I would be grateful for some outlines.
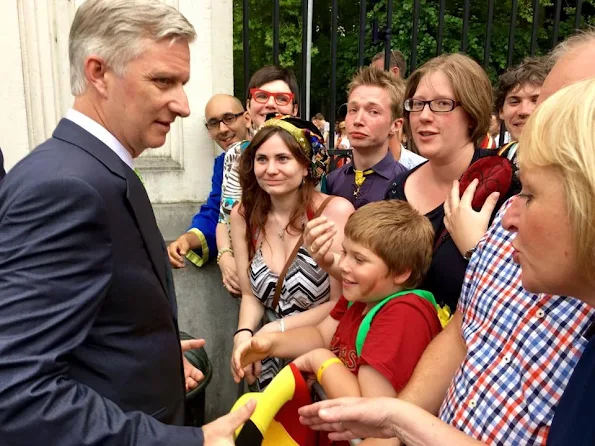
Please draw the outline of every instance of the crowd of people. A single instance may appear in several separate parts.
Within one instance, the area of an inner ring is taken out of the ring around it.
[[[204,340],[180,341],[172,269],[217,261],[225,289],[241,302],[230,364],[233,377],[258,392],[265,389],[289,360],[306,376],[320,384],[329,399],[299,409],[302,423],[338,442],[360,437],[366,445],[515,444],[595,444],[592,411],[594,358],[595,174],[595,29],[568,37],[548,57],[528,58],[500,75],[495,91],[482,67],[465,54],[444,54],[426,62],[405,79],[406,60],[398,50],[391,51],[386,71],[384,51],[355,73],[348,87],[345,119],[334,136],[321,113],[310,121],[299,118],[299,88],[292,70],[268,65],[253,73],[243,99],[217,93],[205,104],[204,123],[209,136],[224,151],[215,160],[210,195],[185,232],[166,247],[157,226],[149,199],[132,161],[146,149],[163,145],[172,122],[191,113],[183,87],[190,78],[189,47],[197,33],[181,12],[156,0],[88,0],[78,8],[70,32],[69,51],[74,104],[49,139],[3,176],[0,151],[0,444],[101,445],[232,445],[235,432],[255,411],[255,401],[200,428],[184,426],[184,396],[205,377],[182,353],[203,346]],[[329,138],[335,137],[335,147],[351,150],[351,160],[330,171]],[[500,123],[511,141],[500,143]]]

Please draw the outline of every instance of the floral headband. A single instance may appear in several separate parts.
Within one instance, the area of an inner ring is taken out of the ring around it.
[[[308,172],[316,185],[327,172],[330,161],[327,149],[320,135],[307,127],[310,123],[289,115],[277,115],[266,120],[263,127],[278,127],[287,131],[296,141],[307,158],[311,159],[311,164]]]

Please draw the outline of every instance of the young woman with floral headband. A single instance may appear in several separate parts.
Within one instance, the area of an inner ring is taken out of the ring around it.
[[[231,233],[242,297],[237,331],[234,337],[234,346],[241,344],[252,336],[259,326],[266,308],[272,309],[279,319],[265,325],[261,331],[283,331],[290,328],[316,324],[328,315],[333,305],[330,301],[339,298],[341,286],[317,265],[301,242],[305,223],[318,213],[334,223],[337,232],[331,249],[340,253],[344,226],[354,209],[348,201],[339,197],[329,197],[315,190],[315,186],[326,171],[328,156],[318,129],[312,123],[293,117],[280,115],[267,120],[240,158],[240,181],[242,189],[242,202],[231,211]],[[262,363],[245,370],[247,380],[250,385],[258,378],[260,388],[265,387],[279,370],[279,364],[274,358],[266,358]],[[280,295],[275,303],[275,293],[281,273],[287,266],[287,274],[282,282]],[[300,247],[292,261],[291,256],[299,242]]]

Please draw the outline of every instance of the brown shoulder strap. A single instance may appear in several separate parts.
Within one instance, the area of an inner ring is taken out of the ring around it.
[[[284,279],[290,266],[293,262],[303,242],[303,233],[298,240],[293,250],[288,258],[284,267],[279,276],[275,289],[275,293],[273,299],[272,307],[275,311],[277,309]],[[333,196],[328,196],[319,207],[315,213],[313,218],[316,218],[320,216],[330,201],[332,200]]]

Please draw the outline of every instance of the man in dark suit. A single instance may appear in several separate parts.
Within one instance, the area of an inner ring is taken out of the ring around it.
[[[131,162],[147,148],[162,146],[173,120],[190,114],[183,86],[190,78],[189,44],[196,38],[194,28],[178,11],[155,0],[88,0],[78,9],[70,33],[71,87],[76,100],[51,137],[11,170],[0,191],[0,445],[208,445],[233,444],[233,432],[254,411],[253,401],[238,411],[200,428],[183,427],[185,388],[192,388],[203,376],[182,359],[178,331],[175,292],[164,245],[146,192]],[[203,344],[200,340],[182,348],[195,348]]]
[[[1,148],[0,149],[0,183],[6,174],[5,170],[4,169],[4,161],[3,154]]]

